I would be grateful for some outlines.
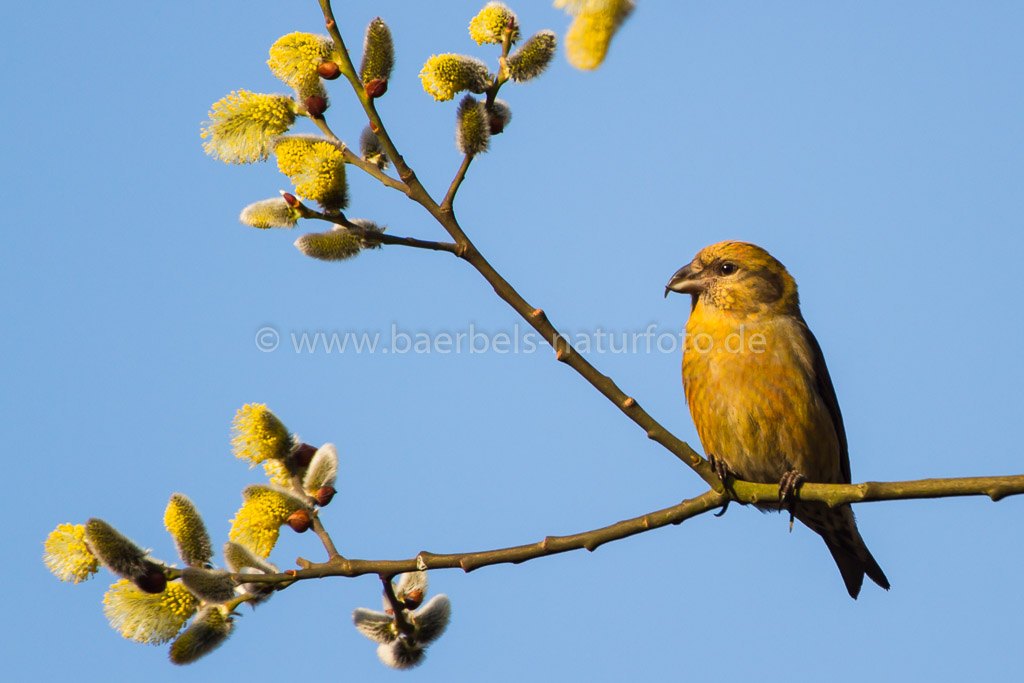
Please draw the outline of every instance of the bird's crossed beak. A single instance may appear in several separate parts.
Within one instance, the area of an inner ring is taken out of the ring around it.
[[[702,270],[695,270],[692,263],[678,270],[670,279],[666,286],[665,293],[665,298],[670,291],[697,295],[706,290],[710,281],[701,277],[703,272]]]

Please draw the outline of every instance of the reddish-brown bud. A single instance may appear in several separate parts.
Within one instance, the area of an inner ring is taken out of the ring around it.
[[[151,562],[147,562],[146,567],[147,571],[133,580],[136,586],[141,590],[147,593],[156,594],[161,593],[165,590],[167,583],[167,579],[162,568]]]
[[[298,207],[300,203],[298,199],[292,194],[287,192],[283,192],[282,195],[283,198],[289,206],[294,208]]]
[[[334,61],[327,61],[322,63],[317,67],[317,71],[321,78],[328,80],[335,80],[341,75],[340,68]]]
[[[308,530],[312,524],[311,518],[308,511],[300,509],[294,512],[286,518],[286,522],[295,532],[302,533]]]
[[[496,135],[502,133],[505,125],[504,119],[498,116],[491,116],[489,122],[489,130],[492,135]]]
[[[294,454],[294,462],[301,468],[306,468],[310,463],[318,448],[302,442]]]
[[[327,102],[326,98],[320,95],[312,95],[305,98],[304,103],[306,110],[312,118],[320,118],[327,109]]]
[[[317,490],[315,497],[319,506],[323,507],[330,503],[336,493],[336,489],[332,486],[327,485]]]
[[[415,609],[421,605],[425,596],[423,590],[413,590],[406,593],[403,601],[404,607],[411,610]]]
[[[384,78],[374,78],[363,86],[367,96],[371,99],[379,98],[386,93],[388,86],[388,80]]]

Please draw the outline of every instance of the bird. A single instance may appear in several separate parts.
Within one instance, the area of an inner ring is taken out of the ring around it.
[[[787,508],[793,517],[821,536],[839,569],[850,597],[857,599],[865,575],[887,591],[891,584],[862,540],[850,504],[829,508],[825,503],[798,500],[795,494],[802,482],[851,484],[851,474],[847,440],[838,400],[821,349],[801,313],[796,282],[783,265],[760,246],[740,241],[723,241],[702,249],[691,262],[674,273],[666,286],[665,296],[672,292],[692,295],[683,348],[682,375],[685,397],[705,454],[724,482],[728,476],[757,483],[780,483],[779,505],[758,505],[762,510]]]

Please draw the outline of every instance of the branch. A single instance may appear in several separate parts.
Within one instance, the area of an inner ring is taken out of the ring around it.
[[[302,218],[321,220],[337,225],[342,225],[351,232],[359,236],[371,246],[388,245],[402,246],[437,251],[443,251],[457,255],[460,251],[459,246],[453,243],[422,240],[414,238],[390,235],[381,231],[367,230],[351,222],[340,212],[329,213],[318,211],[309,207],[293,196],[289,200],[289,206],[297,210]]]
[[[467,572],[486,566],[507,563],[517,564],[533,559],[580,549],[595,550],[603,544],[672,524],[678,524],[690,518],[723,506],[728,499],[727,495],[710,490],[699,496],[674,506],[598,529],[566,536],[549,536],[536,543],[495,550],[462,553],[440,554],[422,551],[415,558],[404,560],[379,560],[337,559],[323,563],[314,563],[299,557],[297,564],[304,569],[285,574],[265,575],[245,574],[239,576],[246,582],[274,583],[331,576],[353,577],[368,574],[391,576],[401,573],[432,569],[459,568]]]
[[[425,192],[416,180],[414,173],[405,163],[387,132],[375,108],[373,99],[368,97],[352,61],[336,23],[330,0],[318,0],[325,19],[325,25],[335,45],[335,60],[341,72],[349,82],[368,117],[371,128],[377,135],[388,157],[394,165],[400,177],[408,187],[406,193],[412,198],[418,200],[414,193],[417,188],[421,192]]]
[[[391,578],[383,575],[379,577],[383,584],[384,593],[391,607],[391,611],[394,618],[395,625],[401,633],[407,636],[412,636],[415,632],[415,628],[409,621],[405,611],[405,607],[401,601],[396,596]]]
[[[379,233],[373,232],[363,231],[363,237],[367,242],[401,246],[437,251],[444,251],[453,254],[458,255],[459,251],[458,245],[447,242],[440,242],[421,240],[415,238],[394,236],[383,232]]]
[[[422,551],[414,558],[402,560],[367,560],[335,558],[325,563],[315,563],[298,557],[297,564],[304,569],[279,574],[256,575],[252,574],[237,575],[240,582],[281,584],[295,581],[333,576],[353,577],[369,574],[389,576],[412,571],[459,568],[467,572],[488,566],[506,563],[517,564],[534,559],[580,549],[594,551],[603,544],[684,521],[724,506],[730,499],[745,503],[778,503],[778,485],[730,480],[730,495],[712,490],[674,506],[593,530],[566,536],[550,536],[536,543],[494,550],[444,554]],[[996,501],[1008,496],[1024,494],[1024,475],[930,479],[895,482],[867,482],[859,484],[826,484],[804,483],[796,494],[799,500],[825,502],[831,506],[874,501],[985,495]]]
[[[440,206],[443,211],[452,211],[455,196],[465,177],[473,157],[467,154],[465,155],[461,165],[448,190]]]
[[[1024,494],[1024,475],[952,478],[938,478],[892,482],[869,482],[845,485],[804,482],[796,493],[797,500],[825,502],[831,507],[844,504],[880,501],[984,495],[996,501],[1008,496]],[[774,484],[759,484],[730,480],[730,489],[735,495],[735,500],[744,503],[778,502],[778,486]]]
[[[672,434],[619,388],[612,379],[601,373],[577,352],[552,324],[542,310],[530,305],[493,267],[476,248],[456,220],[451,205],[441,206],[436,203],[404,161],[387,132],[376,111],[372,99],[368,98],[358,78],[333,16],[330,0],[320,0],[327,28],[335,42],[339,67],[349,80],[381,143],[402,179],[408,187],[408,196],[421,205],[442,225],[460,248],[458,255],[478,271],[501,298],[554,348],[557,358],[573,369],[624,413],[630,419],[644,430],[649,438],[659,443],[692,469],[711,487],[718,491],[723,491],[723,485],[707,462],[687,444]]]
[[[410,189],[399,180],[394,179],[387,175],[377,165],[366,161],[356,154],[335,134],[323,117],[310,117],[329,140],[341,149],[344,161],[349,164],[359,167],[363,171],[377,179],[384,185],[400,191],[408,195]]]

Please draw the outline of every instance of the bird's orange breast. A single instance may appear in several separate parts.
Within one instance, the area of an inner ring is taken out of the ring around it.
[[[828,409],[819,394],[814,375],[813,352],[804,323],[798,317],[727,312],[697,304],[687,324],[682,373],[687,402],[705,452],[723,460],[739,478],[773,484],[788,470],[797,469],[810,481],[840,482],[839,440]]]

